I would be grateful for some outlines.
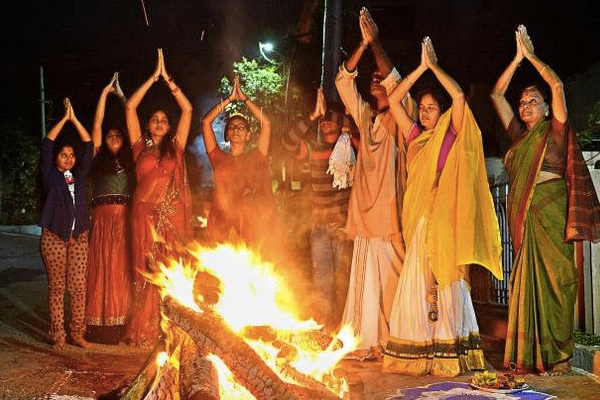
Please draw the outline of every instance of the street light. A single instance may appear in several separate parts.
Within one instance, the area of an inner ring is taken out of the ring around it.
[[[259,50],[263,58],[270,63],[275,65],[279,63],[269,58],[265,53],[269,53],[274,52],[274,48],[273,44],[269,42],[265,43],[259,42]]]

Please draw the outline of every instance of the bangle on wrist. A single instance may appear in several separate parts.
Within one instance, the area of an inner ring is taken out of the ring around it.
[[[360,45],[364,48],[362,49],[367,49],[369,44],[369,43],[363,40],[361,40]]]
[[[547,64],[544,64],[543,68],[539,71],[540,77],[546,69],[547,68]]]
[[[180,90],[178,86],[175,87],[175,88],[170,91],[172,92],[170,93],[175,94]]]

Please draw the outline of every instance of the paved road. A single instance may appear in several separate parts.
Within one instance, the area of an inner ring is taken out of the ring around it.
[[[8,234],[0,232],[0,399],[83,398],[117,399],[120,390],[129,384],[147,358],[148,352],[121,345],[116,346],[96,345],[88,350],[70,346],[63,352],[52,351],[46,339],[48,324],[46,276],[39,254],[39,237]],[[384,399],[395,394],[398,389],[427,385],[441,381],[434,377],[414,377],[381,373],[381,362],[370,362],[344,361],[342,367],[349,379],[351,391],[349,399]],[[566,375],[561,377],[541,377],[528,374],[525,378],[536,390],[556,396],[561,399],[600,399],[600,380],[578,369]],[[495,366],[500,359],[497,349],[490,348],[485,354]],[[468,382],[472,377],[464,375],[453,380]]]
[[[56,352],[51,349],[46,337],[48,326],[47,285],[44,269],[39,253],[39,237],[0,233],[0,399],[60,398],[68,395],[77,398],[116,398],[120,389],[128,385],[147,358],[147,352],[122,345],[116,346],[96,345],[88,350],[68,345],[64,352]]]

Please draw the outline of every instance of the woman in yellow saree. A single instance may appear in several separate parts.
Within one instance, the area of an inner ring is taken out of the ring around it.
[[[467,281],[469,264],[477,264],[486,267],[501,280],[501,250],[499,229],[487,181],[480,132],[458,84],[440,68],[430,38],[423,39],[420,65],[401,81],[389,97],[390,108],[407,143],[407,181],[402,218],[402,230],[407,248],[405,262],[399,278],[390,320],[390,337],[385,351],[383,371],[420,375],[455,376],[468,369],[484,368],[483,354],[479,346],[478,327]],[[450,108],[443,103],[444,96],[432,90],[421,93],[417,98],[419,121],[413,121],[399,101],[416,81],[427,69],[431,70],[452,99]]]
[[[573,321],[578,279],[574,258],[573,242],[577,240],[598,240],[600,236],[600,208],[595,190],[572,129],[569,124],[563,84],[555,72],[535,55],[533,45],[525,27],[521,25],[516,32],[516,55],[494,86],[491,98],[498,115],[513,144],[504,157],[509,181],[508,212],[511,237],[515,256],[510,281],[509,316],[504,361],[505,367],[525,372],[535,371],[552,375],[564,374],[570,370],[568,360],[573,356]],[[524,58],[528,60],[552,90],[551,103],[541,86],[529,85],[521,92],[517,117],[505,97],[508,86],[516,70]]]

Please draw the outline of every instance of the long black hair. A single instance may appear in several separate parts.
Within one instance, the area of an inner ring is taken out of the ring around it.
[[[89,175],[94,181],[97,178],[114,173],[118,171],[123,170],[128,173],[133,172],[133,161],[131,149],[127,135],[123,135],[123,130],[117,127],[110,127],[106,130],[106,134],[102,140],[102,144],[98,153],[94,158]],[[123,139],[123,143],[117,154],[113,154],[108,148],[106,144],[106,137],[111,131],[115,131],[119,133]]]

